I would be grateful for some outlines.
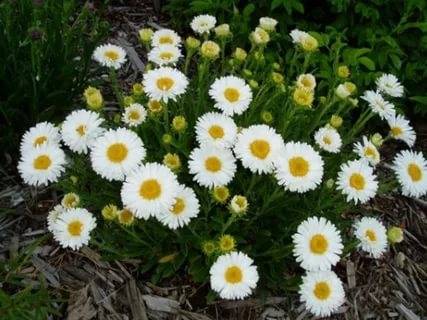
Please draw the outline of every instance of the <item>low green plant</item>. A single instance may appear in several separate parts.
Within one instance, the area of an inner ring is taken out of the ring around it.
[[[89,65],[95,44],[105,36],[106,26],[101,20],[99,14],[91,9],[85,2],[70,0],[25,0],[19,1],[5,0],[0,3],[0,58],[2,62],[0,68],[0,120],[2,124],[0,131],[2,150],[16,156],[16,145],[20,136],[26,127],[40,121],[55,119],[65,114],[71,107],[73,101],[81,92],[91,75]]]

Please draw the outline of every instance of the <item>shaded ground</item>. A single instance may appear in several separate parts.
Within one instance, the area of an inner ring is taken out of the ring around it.
[[[87,247],[78,252],[60,249],[51,239],[46,230],[46,214],[57,201],[56,193],[49,189],[36,190],[21,186],[19,178],[7,172],[2,172],[0,199],[0,260],[6,267],[5,277],[9,280],[13,277],[19,279],[25,285],[42,286],[44,279],[60,312],[58,319],[63,319],[67,314],[67,319],[192,319],[196,320],[215,319],[310,319],[296,296],[272,297],[263,300],[253,299],[237,302],[220,301],[212,304],[205,304],[206,286],[197,287],[179,278],[171,280],[172,285],[159,287],[148,282],[136,273],[140,260],[106,262],[101,260],[99,254]],[[405,241],[391,249],[383,259],[374,260],[357,253],[345,257],[336,269],[344,283],[348,300],[333,319],[402,319],[415,320],[427,315],[427,202],[414,200],[397,195],[378,198],[368,205],[368,210],[374,210],[387,225],[400,225],[405,228]],[[121,81],[129,86],[140,78],[144,63],[139,58],[144,52],[137,43],[136,34],[140,27],[149,23],[154,26],[167,20],[156,14],[149,1],[130,1],[125,5],[118,3],[110,9],[108,16],[114,26],[111,40],[125,46],[130,56],[131,63],[121,76]],[[418,149],[427,150],[427,130],[422,121],[417,129],[419,138]],[[3,291],[13,293],[19,288],[5,281],[2,286]],[[22,251],[39,238],[43,240],[27,251]],[[17,265],[10,262],[18,260]],[[392,153],[385,150],[386,155]]]

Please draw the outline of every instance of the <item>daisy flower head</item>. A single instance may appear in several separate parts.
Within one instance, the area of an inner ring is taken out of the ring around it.
[[[90,239],[90,233],[96,226],[96,220],[92,214],[88,210],[81,208],[73,208],[71,209],[67,209],[60,213],[53,225],[53,234],[56,241],[58,241],[63,248],[67,248],[68,247],[74,250],[80,249],[83,245],[87,245]]]
[[[170,210],[175,203],[180,189],[175,175],[167,166],[156,163],[148,163],[143,165],[127,176],[121,190],[121,198],[124,206],[133,212],[136,217],[147,219],[151,216],[157,217],[161,214]]]
[[[259,20],[259,26],[266,31],[271,32],[275,31],[276,26],[278,23],[279,22],[275,19],[270,17],[261,17]]]
[[[206,145],[193,149],[190,155],[188,164],[189,166],[189,172],[194,175],[194,180],[200,185],[208,188],[225,185],[232,181],[236,170],[235,158],[230,150],[207,145]]]
[[[356,237],[360,242],[359,246],[362,250],[367,252],[374,258],[380,258],[387,249],[387,232],[385,226],[378,220],[374,218],[370,217],[363,217],[362,219],[356,222],[354,227],[355,229],[354,233]]]
[[[317,317],[327,317],[338,310],[338,308],[345,302],[345,294],[342,282],[333,271],[317,271],[315,272],[309,272],[304,276],[302,278],[302,283],[299,288],[300,300],[304,303],[307,310]]]
[[[213,145],[217,147],[226,148],[232,148],[234,144],[236,138],[237,132],[237,127],[235,123],[232,118],[223,114],[214,112],[209,112],[200,117],[197,121],[195,128],[196,134],[196,138],[200,145]]]
[[[126,62],[126,53],[124,49],[116,45],[110,44],[104,44],[106,45],[101,45],[96,48],[93,54],[93,59],[101,65],[109,68],[118,69]]]
[[[413,147],[415,143],[416,138],[416,134],[409,122],[404,116],[400,115],[396,115],[387,119],[390,130],[390,136],[395,139],[400,140],[406,143],[409,147]]]
[[[194,32],[200,34],[200,35],[205,34],[209,34],[211,30],[215,27],[217,21],[215,17],[211,15],[203,14],[205,15],[199,15],[194,17],[190,24],[191,27]]]
[[[253,125],[244,129],[238,134],[234,149],[234,152],[237,158],[241,160],[243,166],[251,170],[251,172],[260,174],[265,173],[271,173],[274,169],[274,162],[284,149],[284,143],[282,137],[276,133],[274,129],[266,125]]]
[[[427,194],[427,162],[422,153],[408,150],[404,150],[395,156],[393,163],[393,168],[402,189],[402,194],[406,196],[419,198]]]
[[[267,44],[270,40],[270,36],[268,32],[262,28],[261,27],[257,27],[250,35],[250,40],[257,45],[263,45]]]
[[[315,77],[311,74],[302,74],[298,76],[297,81],[296,83],[297,87],[305,88],[312,91],[315,89],[316,85],[316,81]]]
[[[299,29],[295,29],[290,32],[290,36],[292,40],[293,43],[298,44],[302,43],[305,38],[309,36],[309,35],[307,32],[301,31]]]
[[[28,130],[23,136],[21,140],[20,149],[21,155],[29,150],[36,148],[43,145],[50,145],[59,146],[60,138],[59,129],[51,123],[47,122],[42,122],[37,124],[33,127]]]
[[[155,47],[162,45],[167,45],[165,44],[172,45],[178,47],[180,47],[182,41],[179,35],[174,31],[170,29],[160,29],[162,30],[157,30],[153,35],[151,39],[151,44],[154,48]]]
[[[299,225],[297,232],[292,236],[293,240],[294,248],[293,252],[297,262],[306,270],[310,271],[329,270],[339,261],[343,248],[342,240],[339,232],[331,222],[322,217],[310,217]]]
[[[252,92],[250,88],[243,79],[235,76],[225,76],[215,80],[211,86],[209,90],[209,94],[211,98],[215,101],[215,107],[221,110],[225,114],[231,116],[235,114],[239,115],[243,113],[249,106],[252,100]]]
[[[122,121],[130,127],[136,127],[141,124],[145,121],[147,116],[147,112],[146,110],[141,104],[137,103],[133,103],[124,109],[122,117]]]
[[[380,161],[380,154],[378,150],[374,144],[365,136],[362,137],[362,142],[356,142],[354,145],[354,149],[353,151],[358,154],[361,158],[367,160],[372,166],[376,166]]]
[[[116,180],[124,180],[125,176],[138,167],[143,159],[145,158],[146,152],[142,141],[136,133],[128,129],[123,128],[119,128],[115,130],[111,129],[107,131],[100,137],[96,141],[91,150],[90,156],[93,170],[101,176],[109,181]]]
[[[347,198],[348,202],[352,200],[357,204],[358,202],[365,203],[376,195],[378,184],[376,177],[373,172],[373,168],[364,160],[353,160],[341,165],[340,172],[338,173],[337,184],[338,185],[337,189],[341,191]]]
[[[221,298],[233,300],[238,299],[242,299],[250,295],[255,288],[259,279],[257,268],[253,263],[253,260],[245,254],[241,252],[232,252],[227,254],[221,255],[211,267],[210,270],[210,280],[211,288],[218,293]]]
[[[326,126],[325,126],[316,131],[314,138],[317,145],[322,149],[328,152],[333,153],[339,153],[340,150],[342,146],[342,140],[340,135],[337,130],[332,127]]]
[[[392,97],[402,97],[404,92],[404,88],[401,84],[397,78],[397,77],[392,74],[384,74],[377,79],[376,78],[376,83],[378,91],[382,92]]]
[[[282,153],[275,163],[276,170],[275,175],[279,185],[283,185],[285,189],[294,192],[303,193],[316,188],[321,183],[324,169],[323,170],[324,163],[319,153],[313,149],[313,147],[308,144],[299,142],[287,142]]]
[[[55,145],[49,145],[45,144],[23,153],[18,164],[18,170],[23,180],[29,185],[35,186],[46,185],[52,182],[56,182],[65,170],[66,161],[65,158],[65,154],[62,149]]]
[[[150,52],[148,54],[148,60],[160,66],[167,65],[175,65],[182,56],[182,54],[179,48],[173,45],[169,44],[163,44],[165,45],[160,45],[152,48]]]
[[[394,116],[395,114],[395,108],[393,104],[385,100],[379,92],[377,92],[370,90],[366,90],[368,91],[365,91],[363,96],[360,98],[366,101],[367,101],[373,112],[379,115],[381,119],[387,119]]]
[[[54,231],[54,226],[57,219],[62,212],[66,210],[61,204],[57,204],[59,205],[54,206],[52,210],[49,211],[47,218],[47,229],[51,232],[53,233]]]
[[[103,120],[98,113],[82,109],[74,111],[66,117],[61,127],[61,136],[64,143],[74,152],[81,154],[86,154],[91,146],[97,139],[97,138],[103,134],[105,130],[101,127]]]
[[[199,202],[194,191],[190,188],[180,184],[177,197],[174,199],[176,200],[173,206],[168,210],[161,213],[157,216],[160,222],[171,229],[176,229],[184,226],[188,224],[192,218],[196,217],[199,213],[200,207]]]
[[[169,67],[161,67],[156,69],[151,70],[145,73],[143,79],[143,84],[146,94],[152,99],[159,101],[161,100],[167,103],[169,99],[175,101],[177,97],[185,93],[186,89],[188,85],[188,80],[186,76],[181,72],[177,69]]]

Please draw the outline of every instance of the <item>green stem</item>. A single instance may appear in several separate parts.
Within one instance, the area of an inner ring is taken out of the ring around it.
[[[114,68],[110,68],[109,76],[111,83],[112,89],[120,106],[123,107],[124,107],[123,100],[123,95],[121,91],[118,83],[117,74]]]

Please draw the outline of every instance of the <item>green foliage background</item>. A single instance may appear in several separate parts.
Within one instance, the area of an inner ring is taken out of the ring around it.
[[[163,9],[171,18],[173,26],[181,30],[187,30],[191,20],[194,15],[206,13],[215,15],[221,21],[228,21],[231,25],[237,39],[242,43],[250,30],[257,25],[259,17],[266,16],[271,16],[279,21],[279,31],[283,37],[282,44],[284,52],[290,45],[287,36],[288,32],[297,27],[303,30],[307,30],[330,33],[338,32],[343,34],[344,40],[353,48],[363,48],[366,58],[360,59],[350,54],[345,62],[353,65],[362,64],[369,70],[393,73],[398,76],[405,86],[407,99],[405,103],[405,110],[411,114],[416,113],[425,116],[427,112],[427,66],[426,62],[427,56],[427,2],[423,0],[410,0],[406,1],[398,0],[329,0],[319,1],[297,0],[276,0],[270,1],[262,0],[254,2],[239,0],[168,0]],[[352,80],[359,82],[357,78]]]

